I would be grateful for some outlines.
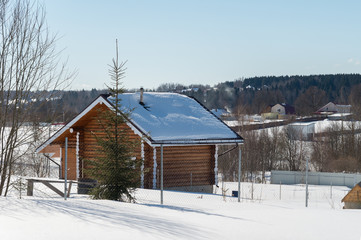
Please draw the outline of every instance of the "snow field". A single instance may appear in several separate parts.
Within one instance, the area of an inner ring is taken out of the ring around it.
[[[127,238],[138,239],[355,239],[359,240],[361,236],[359,225],[361,210],[343,210],[340,201],[349,189],[345,187],[332,187],[332,199],[330,195],[330,186],[309,186],[310,192],[309,208],[304,208],[305,198],[304,185],[281,185],[281,201],[279,197],[280,185],[262,184],[253,184],[254,200],[242,197],[241,202],[237,203],[237,198],[228,196],[222,197],[220,189],[217,194],[186,193],[170,191],[164,191],[164,205],[159,204],[160,199],[159,190],[147,190],[141,189],[136,192],[137,204],[100,200],[90,200],[88,196],[75,194],[77,186],[73,186],[70,198],[66,201],[40,184],[35,184],[34,197],[23,196],[19,199],[18,191],[13,190],[9,197],[0,197],[0,227],[1,239],[123,239]],[[247,193],[252,189],[252,183],[242,183],[242,192]],[[227,183],[223,185],[230,191],[237,188],[237,183]],[[58,189],[62,189],[63,184],[57,184]],[[262,200],[255,197],[262,196]]]

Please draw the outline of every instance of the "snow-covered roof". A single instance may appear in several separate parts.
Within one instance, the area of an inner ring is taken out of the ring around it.
[[[148,92],[143,94],[143,104],[140,104],[140,93],[126,93],[119,96],[122,100],[121,103],[123,112],[130,112],[130,120],[133,125],[144,134],[148,136],[154,143],[185,143],[196,142],[201,143],[224,142],[242,142],[242,138],[232,130],[212,113],[195,100],[187,96],[175,93],[162,93]],[[111,104],[115,99],[109,96],[108,100]]]
[[[195,100],[186,96],[174,93],[144,93],[143,101],[145,105],[140,104],[140,93],[127,93],[120,95],[122,108],[121,111],[126,113],[131,112],[127,124],[132,128],[135,133],[142,137],[146,137],[145,140],[152,145],[158,145],[162,144],[167,145],[200,144],[219,144],[242,143],[243,139],[213,114]],[[77,125],[86,114],[99,104],[104,104],[110,109],[114,108],[114,98],[101,95],[90,104],[72,120],[36,149],[39,153],[46,147],[65,134],[67,130]]]
[[[290,126],[306,126],[315,125],[315,122],[296,122],[288,124]]]

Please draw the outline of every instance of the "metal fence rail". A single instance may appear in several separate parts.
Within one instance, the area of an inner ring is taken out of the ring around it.
[[[352,188],[356,184],[361,181],[361,174],[338,173],[322,172],[308,172],[308,183],[314,185],[325,185],[342,186],[346,186]],[[306,179],[305,172],[287,171],[271,171],[271,183],[274,184],[280,184],[280,183],[288,185],[295,184],[304,184]]]

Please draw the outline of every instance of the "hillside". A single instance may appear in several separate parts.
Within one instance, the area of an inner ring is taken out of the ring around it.
[[[287,76],[270,76],[241,79],[220,83],[214,86],[206,85],[186,85],[166,83],[154,89],[146,89],[146,91],[176,92],[190,96],[195,98],[202,103],[209,109],[222,108],[226,108],[235,113],[249,113],[247,114],[261,113],[269,105],[285,102],[296,107],[296,111],[300,115],[311,113],[315,111],[320,107],[330,101],[342,104],[350,104],[355,105],[361,102],[358,95],[361,90],[361,74],[338,74],[336,75]],[[47,101],[38,111],[38,118],[42,121],[46,121],[59,122],[68,121],[78,113],[100,94],[107,92],[103,90],[91,89],[93,90],[69,91],[58,91],[56,98],[52,101]],[[127,90],[133,92],[137,90]]]
[[[300,76],[281,76],[277,77],[273,76],[258,77],[242,79],[217,84],[212,88],[198,86],[198,91],[186,91],[186,94],[192,96],[205,103],[208,108],[222,108],[227,107],[235,112],[240,111],[248,113],[260,113],[269,105],[284,102],[296,107],[297,114],[306,114],[310,109],[300,109],[300,106],[304,106],[306,102],[316,96],[317,102],[311,103],[307,103],[316,107],[320,107],[330,101],[342,104],[352,104],[351,96],[355,87],[361,84],[361,74],[338,74],[336,75],[322,75]],[[316,111],[317,109],[311,110]]]

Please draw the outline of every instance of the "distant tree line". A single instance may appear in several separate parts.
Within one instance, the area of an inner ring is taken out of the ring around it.
[[[155,89],[158,91],[168,91],[181,92],[189,96],[194,97],[210,109],[217,108],[227,108],[235,113],[242,109],[243,112],[249,114],[258,114],[263,112],[268,106],[283,102],[295,106],[297,114],[302,115],[311,114],[328,102],[332,101],[339,104],[357,104],[359,101],[361,78],[361,74],[337,74],[333,75],[288,76],[283,76],[277,77],[273,76],[257,77],[242,79],[220,83],[211,88],[209,85],[195,85],[185,86],[178,84],[164,84]]]
[[[258,114],[263,112],[269,105],[273,105],[279,103],[287,103],[294,106],[298,115],[308,115],[313,113],[318,109],[330,101],[340,104],[351,104],[354,111],[361,112],[361,74],[337,74],[335,75],[327,75],[264,77],[258,77],[242,79],[220,83],[214,86],[197,84],[190,85],[186,85],[171,83],[165,83],[154,89],[146,89],[146,91],[175,92],[187,95],[193,97],[203,104],[209,109],[225,108],[231,111],[235,114]],[[92,90],[68,91],[62,91],[57,94],[60,98],[42,104],[41,108],[37,117],[44,121],[50,122],[51,121],[65,122],[70,120],[99,95],[108,91],[93,89]],[[128,91],[138,91],[133,89]]]
[[[186,87],[192,91],[185,91],[185,94],[195,97],[209,108],[227,108],[231,110],[235,113],[241,109],[243,113],[252,114],[258,114],[263,112],[269,105],[273,105],[279,103],[287,103],[294,106],[298,115],[302,115],[311,114],[328,102],[332,101],[339,104],[357,104],[358,100],[357,98],[360,94],[361,74],[337,74],[335,75],[288,76],[274,77],[258,77],[234,80],[236,81],[220,83],[211,88],[207,86],[197,86],[196,91],[191,87]]]

